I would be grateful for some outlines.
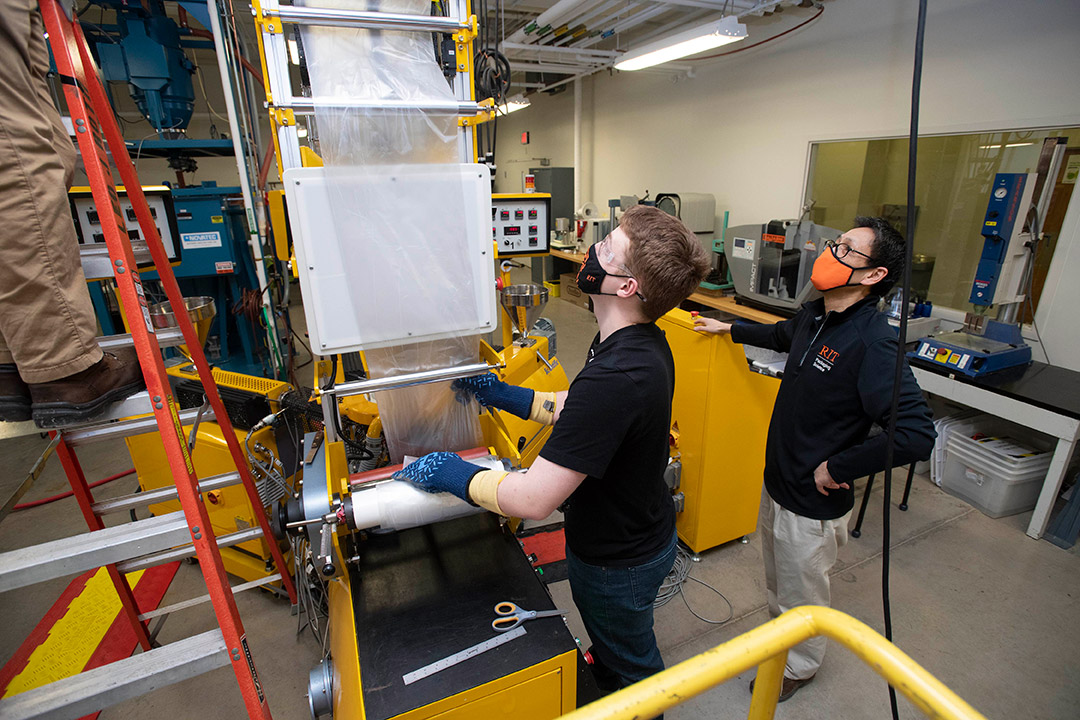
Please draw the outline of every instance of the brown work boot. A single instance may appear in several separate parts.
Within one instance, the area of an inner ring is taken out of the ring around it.
[[[0,369],[0,422],[17,422],[31,419],[31,398],[28,386],[21,378],[15,364],[1,364]]]
[[[106,352],[99,362],[87,369],[62,379],[29,385],[33,419],[39,427],[53,429],[86,422],[105,411],[109,404],[126,398],[144,388],[145,384],[135,350],[128,348],[115,353]]]
[[[784,675],[778,702],[783,702],[791,698],[801,687],[810,683],[814,679],[814,675],[804,679],[796,679],[790,678]],[[752,694],[755,684],[755,680],[751,680],[750,685],[750,690]]]

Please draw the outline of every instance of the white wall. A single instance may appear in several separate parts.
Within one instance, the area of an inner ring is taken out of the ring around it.
[[[532,167],[541,167],[540,158],[550,159],[550,165],[556,167],[570,167],[574,166],[573,147],[573,117],[574,111],[572,87],[567,86],[566,92],[550,97],[544,96],[541,101],[530,107],[499,119],[496,152],[497,166],[495,192],[523,192],[522,175]],[[518,127],[517,119],[518,115],[528,115],[520,130],[508,131],[504,126]],[[525,131],[530,133],[529,145],[521,145],[521,134]]]
[[[892,0],[827,0],[825,13],[814,23],[777,41],[729,57],[695,63],[695,77],[637,73],[596,74],[585,81],[587,132],[583,134],[583,198],[606,208],[606,200],[621,194],[674,191],[713,192],[719,211],[730,210],[732,225],[795,215],[801,205],[809,143],[820,140],[899,136],[907,135],[917,3]],[[1080,108],[1075,79],[1080,77],[1080,1],[953,0],[930,3],[925,46],[920,129],[923,134],[1080,125]],[[514,158],[509,148],[524,129],[534,133],[530,151],[535,157],[572,158],[572,94],[569,90],[558,97],[532,96],[533,106],[500,120],[499,163]],[[1056,297],[1076,284],[1058,281],[1041,302],[1054,312],[1040,318],[1053,362],[1080,369],[1080,324],[1066,320],[1078,303]],[[1080,223],[1073,222],[1071,236],[1063,232],[1050,276],[1076,277],[1080,270]],[[749,23],[750,42],[754,42],[755,24]]]

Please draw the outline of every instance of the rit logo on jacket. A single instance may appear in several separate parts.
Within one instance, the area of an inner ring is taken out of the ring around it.
[[[822,372],[827,372],[831,371],[835,363],[839,357],[839,352],[823,344],[818,354],[815,358],[813,364],[814,368]]]

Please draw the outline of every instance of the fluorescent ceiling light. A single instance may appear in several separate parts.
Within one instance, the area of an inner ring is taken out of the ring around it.
[[[297,66],[301,65],[300,61],[298,44],[295,39],[287,39],[288,52],[292,63]]]
[[[613,67],[618,70],[633,71],[657,65],[706,51],[723,45],[741,40],[747,37],[746,26],[738,22],[736,16],[727,16],[718,21],[714,21],[645,45],[624,54]]]
[[[517,95],[509,99],[502,105],[498,106],[498,110],[499,114],[506,114],[529,107],[531,103],[528,99],[521,95]]]

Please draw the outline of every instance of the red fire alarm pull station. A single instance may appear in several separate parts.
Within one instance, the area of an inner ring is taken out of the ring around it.
[[[521,135],[521,145],[525,145],[529,144],[529,131],[523,131]]]

